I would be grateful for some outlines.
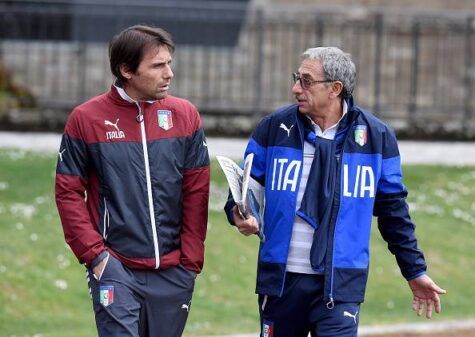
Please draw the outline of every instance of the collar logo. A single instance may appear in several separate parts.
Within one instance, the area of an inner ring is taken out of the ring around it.
[[[104,125],[109,126],[111,126],[116,130],[112,131],[106,131],[106,136],[107,140],[117,139],[121,139],[125,138],[125,133],[121,130],[119,129],[118,125],[119,119],[117,119],[115,123],[111,122],[112,121],[106,120],[104,121]]]
[[[166,131],[170,130],[173,126],[172,112],[169,110],[157,110],[158,119],[159,127],[165,130]]]
[[[355,128],[354,132],[354,136],[355,142],[361,146],[364,146],[367,142],[367,129],[366,125],[356,125]]]

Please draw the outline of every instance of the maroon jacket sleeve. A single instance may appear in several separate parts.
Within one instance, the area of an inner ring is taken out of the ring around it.
[[[106,249],[101,236],[96,229],[88,209],[86,202],[93,202],[93,193],[88,192],[93,190],[91,183],[91,173],[89,169],[89,161],[85,138],[81,131],[80,124],[78,120],[80,111],[73,111],[66,125],[62,139],[57,162],[55,189],[56,202],[62,225],[66,242],[70,246],[80,263],[90,264],[100,253]]]
[[[204,259],[204,244],[207,228],[210,175],[209,156],[205,137],[200,118],[197,111],[193,108],[193,117],[192,121],[193,133],[187,140],[187,152],[185,162],[185,168],[183,180],[183,209],[181,239],[181,263],[188,269],[199,273],[203,267]]]

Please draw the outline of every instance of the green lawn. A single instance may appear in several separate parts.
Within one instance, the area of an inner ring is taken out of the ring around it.
[[[84,267],[80,266],[64,242],[53,197],[53,182],[56,157],[50,154],[41,155],[22,151],[0,150],[0,336],[87,337],[96,335],[92,311],[85,278]],[[406,166],[405,171],[405,182],[410,192],[409,199],[420,243],[425,252],[431,276],[449,292],[443,299],[443,315],[434,319],[458,319],[475,316],[475,309],[471,304],[471,299],[475,298],[475,288],[472,283],[475,273],[475,246],[473,240],[475,221],[475,167]],[[227,224],[222,209],[228,191],[223,176],[213,162],[210,213],[205,268],[197,280],[192,309],[186,330],[186,337],[258,331],[258,320],[254,284],[258,237],[245,238]],[[385,244],[376,231],[373,236],[371,271],[366,301],[362,309],[361,324],[379,324],[417,320],[410,308],[410,292]]]

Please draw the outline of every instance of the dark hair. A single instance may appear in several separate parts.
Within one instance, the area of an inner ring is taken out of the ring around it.
[[[143,58],[146,49],[152,46],[166,46],[171,54],[176,49],[170,34],[161,28],[142,25],[135,25],[124,30],[112,38],[109,45],[109,55],[111,72],[122,84],[127,80],[121,75],[120,68],[122,64],[126,65],[130,71],[135,72]]]

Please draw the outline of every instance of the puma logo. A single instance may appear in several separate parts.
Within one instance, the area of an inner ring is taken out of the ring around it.
[[[191,300],[187,303],[185,303],[181,305],[181,309],[183,309],[187,311],[188,313],[189,311],[189,309],[191,304]]]
[[[289,138],[290,134],[290,132],[292,128],[293,128],[295,124],[291,125],[291,127],[289,128],[283,123],[281,123],[280,126],[280,128],[284,129],[287,133]]]
[[[357,322],[357,317],[358,311],[356,311],[356,313],[354,315],[347,311],[344,311],[343,314],[345,317],[350,317],[354,319],[355,325]]]
[[[60,161],[63,162],[63,153],[67,150],[65,149],[64,149],[58,153]]]
[[[104,121],[104,124],[109,126],[113,126],[119,133],[120,131],[120,129],[118,127],[119,118],[118,120],[117,118],[116,123],[113,123],[107,120]]]

